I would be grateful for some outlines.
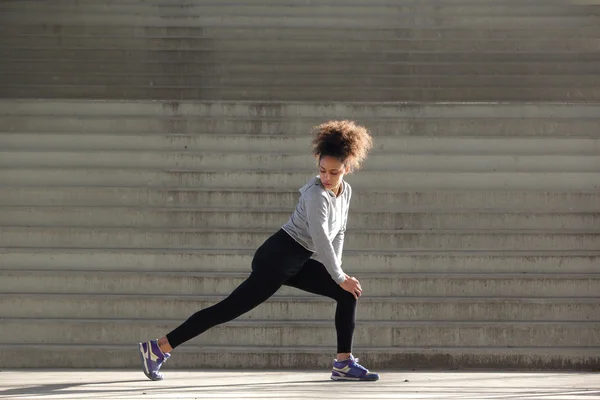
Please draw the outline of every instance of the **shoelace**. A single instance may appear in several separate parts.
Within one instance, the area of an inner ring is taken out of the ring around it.
[[[354,358],[353,361],[353,365],[359,369],[365,372],[368,372],[368,369],[359,364],[359,358]]]

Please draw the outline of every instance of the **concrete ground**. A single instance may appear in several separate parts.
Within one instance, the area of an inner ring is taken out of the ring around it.
[[[327,371],[261,371],[257,372],[239,371],[199,371],[165,370],[166,380],[159,382],[149,382],[141,372],[116,370],[2,370],[0,374],[0,399],[210,399],[282,399],[286,400],[331,399],[494,399],[592,400],[600,399],[600,374],[584,372],[407,372],[397,371],[381,373],[381,380],[377,382],[334,382],[330,380]]]

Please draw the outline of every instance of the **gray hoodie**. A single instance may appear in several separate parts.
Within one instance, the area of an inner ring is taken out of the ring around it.
[[[342,283],[345,279],[345,275],[341,267],[342,263],[341,259],[345,232],[351,194],[351,186],[346,182],[342,180],[342,192],[337,198],[331,190],[323,188],[319,176],[313,178],[299,190],[301,195],[296,208],[287,223],[281,226],[287,233],[306,249],[313,252],[312,258],[323,264],[336,283]]]

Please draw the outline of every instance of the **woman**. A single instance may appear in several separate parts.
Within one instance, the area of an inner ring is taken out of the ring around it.
[[[214,326],[230,321],[254,308],[268,299],[283,285],[291,286],[313,293],[329,297],[337,301],[335,324],[337,335],[337,356],[333,364],[331,380],[379,380],[378,374],[371,373],[352,356],[352,345],[357,299],[362,295],[362,288],[358,280],[345,274],[340,266],[351,192],[351,186],[343,180],[344,176],[357,168],[366,157],[372,146],[372,140],[368,130],[349,121],[330,121],[317,127],[312,145],[314,155],[318,161],[320,173],[300,189],[301,196],[295,210],[286,224],[259,247],[254,256],[251,275],[225,299],[217,304],[197,312],[181,325],[162,338],[138,344],[145,375],[152,380],[164,379],[158,369],[170,356],[171,350]]]

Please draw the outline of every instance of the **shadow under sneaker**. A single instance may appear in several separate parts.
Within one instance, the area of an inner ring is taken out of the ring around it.
[[[367,369],[358,363],[359,359],[351,356],[350,359],[339,361],[335,360],[333,366],[331,378],[333,380],[363,381],[375,381],[379,380],[379,375],[376,373],[372,373]]]
[[[165,361],[170,357],[170,353],[163,353],[160,349],[156,340],[151,340],[147,342],[139,343],[139,350],[144,374],[150,379],[154,381],[162,380],[164,377],[159,371],[160,368]]]

